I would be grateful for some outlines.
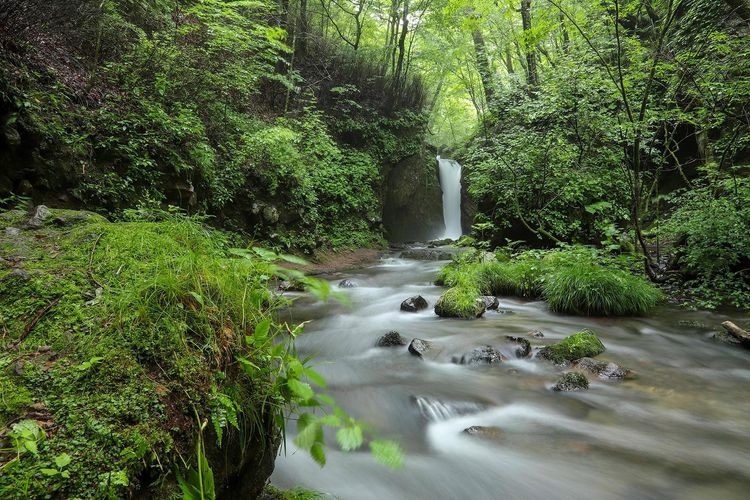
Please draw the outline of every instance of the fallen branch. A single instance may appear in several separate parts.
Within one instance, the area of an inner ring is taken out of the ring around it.
[[[726,321],[722,323],[722,327],[730,334],[736,338],[744,343],[750,344],[750,332],[747,331],[741,328],[734,323],[730,321]]]
[[[57,297],[45,306],[39,310],[37,312],[30,322],[26,325],[23,332],[17,341],[9,347],[12,350],[16,350],[20,344],[31,332],[36,325],[50,310],[53,307],[60,301],[61,297]]]

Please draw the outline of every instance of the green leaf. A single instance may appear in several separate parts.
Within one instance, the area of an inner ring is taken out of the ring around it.
[[[60,470],[70,464],[72,459],[71,458],[67,453],[63,453],[54,458],[55,463]]]
[[[324,377],[314,370],[310,368],[305,368],[302,373],[315,384],[322,388],[326,387],[327,383]]]
[[[267,318],[262,321],[255,326],[254,332],[254,336],[256,340],[262,340],[267,338],[271,326],[271,322],[272,322],[271,318]]]
[[[43,474],[47,476],[55,476],[59,474],[59,472],[57,469],[43,468],[39,471]]]
[[[326,464],[326,457],[322,443],[314,443],[310,449],[310,454],[313,459],[322,467]]]
[[[342,449],[346,451],[354,450],[360,447],[363,442],[363,438],[362,429],[357,425],[352,425],[354,426],[342,428],[336,433],[336,439]]]
[[[205,306],[204,300],[202,296],[199,294],[195,292],[189,292],[192,297],[202,306]]]
[[[375,460],[386,466],[393,468],[399,468],[403,466],[404,458],[403,452],[399,444],[393,441],[385,440],[374,440],[369,443],[370,450]]]
[[[306,265],[310,264],[306,260],[299,257],[293,255],[283,254],[279,254],[278,257],[282,260],[290,263],[302,265]]]
[[[305,400],[312,398],[314,396],[314,392],[309,384],[300,381],[296,379],[292,378],[287,381],[287,385],[292,392],[294,394],[300,398],[300,399]]]
[[[319,424],[316,422],[310,422],[307,426],[298,433],[294,440],[295,444],[299,447],[306,450],[310,450],[314,444],[318,441],[317,439],[320,428]]]
[[[37,442],[33,440],[28,440],[23,442],[23,447],[28,451],[36,455],[38,452]]]
[[[261,259],[265,261],[270,262],[278,260],[279,256],[274,252],[258,247],[253,247],[252,249]]]

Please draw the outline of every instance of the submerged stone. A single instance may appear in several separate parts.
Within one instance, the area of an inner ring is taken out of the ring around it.
[[[592,331],[588,330],[582,330],[567,337],[555,344],[547,346],[540,350],[539,357],[550,361],[559,365],[564,365],[575,360],[586,357],[592,357],[600,354],[605,351],[605,347]]]
[[[560,391],[564,392],[585,390],[589,388],[589,382],[585,375],[578,372],[569,372],[562,375],[558,380],[553,388],[554,391]]]
[[[477,413],[486,409],[486,405],[480,403],[468,401],[444,401],[425,396],[412,396],[411,401],[419,410],[422,416],[429,421],[443,421],[452,418]]]
[[[463,430],[462,432],[467,435],[484,439],[495,440],[502,438],[504,432],[499,427],[493,426],[472,426]]]
[[[589,357],[584,357],[575,362],[575,368],[586,370],[601,379],[609,380],[618,379],[635,378],[635,373],[632,371],[613,362],[599,361]]]
[[[410,297],[402,302],[400,306],[400,311],[413,312],[417,312],[420,310],[426,309],[428,306],[428,302],[420,295]]]
[[[406,340],[396,331],[390,331],[384,335],[379,338],[376,343],[376,347],[393,347],[406,345]]]
[[[498,364],[502,362],[502,354],[491,346],[485,345],[474,349],[470,352],[459,357],[455,355],[452,359],[452,362],[457,364],[468,365]]]

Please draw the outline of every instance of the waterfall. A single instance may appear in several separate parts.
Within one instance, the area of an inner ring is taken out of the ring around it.
[[[449,159],[442,159],[437,155],[437,159],[439,166],[439,176],[442,192],[443,210],[443,214],[445,226],[445,232],[442,238],[458,239],[462,235],[461,216],[461,165],[456,161]]]

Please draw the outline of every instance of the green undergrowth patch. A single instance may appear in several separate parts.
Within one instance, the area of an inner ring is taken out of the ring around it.
[[[461,289],[463,293],[451,292],[455,295],[482,295],[513,296],[546,300],[551,310],[565,314],[616,316],[647,314],[663,299],[663,295],[658,289],[641,277],[632,273],[636,262],[626,257],[612,258],[591,248],[581,247],[565,247],[559,249],[543,251],[535,250],[519,253],[509,258],[503,254],[498,259],[482,252],[468,252],[461,254],[439,271],[436,284]]]
[[[244,347],[246,331],[267,318],[281,299],[268,292],[267,282],[273,274],[271,264],[261,259],[227,257],[225,236],[204,228],[199,222],[177,217],[159,222],[108,223],[98,216],[79,218],[76,212],[54,211],[61,219],[38,230],[24,229],[23,213],[3,213],[3,225],[20,227],[20,234],[0,233],[0,342],[2,349],[0,364],[0,498],[78,497],[83,498],[124,497],[136,493],[151,495],[176,493],[173,472],[192,462],[197,423],[194,414],[205,420],[222,413],[222,407],[231,407],[231,418],[220,421],[226,433],[243,434],[246,441],[259,428],[260,410],[267,401],[278,403],[271,380],[260,371],[256,378],[238,377],[235,357],[242,353],[259,367],[265,351],[254,352]],[[232,393],[231,404],[220,398]]]

